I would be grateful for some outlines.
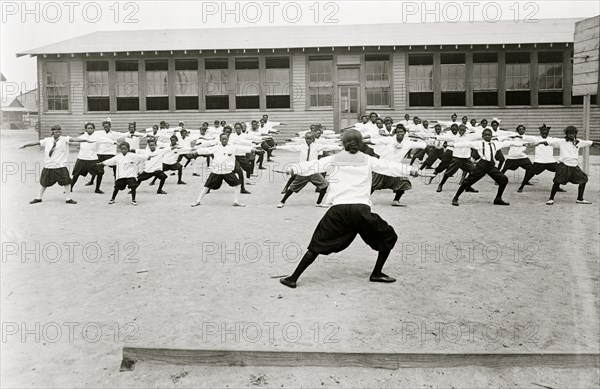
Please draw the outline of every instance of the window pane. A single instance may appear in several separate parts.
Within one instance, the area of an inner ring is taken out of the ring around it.
[[[48,62],[46,65],[46,84],[45,88],[46,90],[48,110],[68,110],[68,101],[69,97],[68,90],[68,80],[69,82],[68,65],[66,62]]]
[[[431,65],[410,65],[409,68],[409,92],[418,92],[433,91],[433,82],[432,78],[433,66]]]
[[[210,69],[205,70],[206,95],[224,95],[228,94],[228,70]]]
[[[176,86],[176,96],[198,96],[198,74],[197,70],[178,70],[175,72]]]
[[[442,64],[441,67],[441,91],[464,91],[465,89],[464,83],[465,83],[465,64]]]

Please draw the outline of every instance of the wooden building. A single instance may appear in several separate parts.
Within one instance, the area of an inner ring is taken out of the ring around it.
[[[172,124],[184,121],[187,127],[197,128],[204,121],[211,123],[216,119],[232,122],[258,118],[266,112],[272,120],[286,123],[282,136],[307,128],[310,123],[320,122],[330,129],[338,129],[354,124],[359,113],[375,112],[399,120],[406,113],[428,119],[448,120],[452,113],[482,119],[501,118],[501,127],[513,129],[520,123],[534,130],[544,122],[557,134],[567,125],[581,126],[583,98],[572,96],[572,63],[575,19],[549,19],[530,23],[512,21],[405,24],[302,26],[97,32],[16,54],[37,56],[39,116],[43,137],[51,125],[59,123],[70,135],[80,131],[85,121],[99,121],[110,116],[115,129],[125,131],[127,122],[135,120],[142,129],[165,119]],[[594,95],[591,110],[592,136],[600,138],[600,111]]]

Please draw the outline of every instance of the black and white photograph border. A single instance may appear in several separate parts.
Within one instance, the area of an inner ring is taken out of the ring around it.
[[[1,1],[1,132],[0,388],[17,388],[596,388],[600,382],[600,148],[599,65],[600,3],[592,1]]]

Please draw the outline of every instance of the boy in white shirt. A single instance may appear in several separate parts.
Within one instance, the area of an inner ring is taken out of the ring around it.
[[[157,149],[157,145],[156,140],[150,139],[148,142],[148,148],[139,154],[141,155],[145,155],[150,158],[145,162],[143,171],[137,176],[138,186],[142,182],[151,178],[156,178],[160,180],[159,186],[156,194],[168,194],[163,189],[167,176],[162,170],[164,154],[170,150],[167,148]]]
[[[529,136],[527,137],[523,137],[526,141],[539,144],[535,148],[534,162],[531,168],[525,172],[525,176],[517,192],[521,193],[526,185],[533,185],[528,182],[536,175],[538,175],[546,170],[555,173],[558,165],[554,156],[554,149],[552,146],[538,143],[553,138],[548,138],[550,127],[546,127],[545,123],[539,128],[540,136],[538,137]],[[565,190],[559,187],[558,192],[565,192]]]
[[[577,139],[577,128],[573,126],[569,126],[564,129],[565,135],[565,139],[559,139],[555,138],[541,142],[542,143],[560,149],[559,161],[553,182],[554,182],[549,200],[545,203],[548,205],[553,205],[555,195],[560,187],[560,185],[564,185],[568,183],[578,184],[578,192],[576,204],[591,204],[591,202],[584,199],[583,195],[588,178],[578,165],[578,157],[579,149],[600,143],[587,140],[581,140]]]
[[[51,136],[38,141],[26,144],[20,147],[21,149],[34,146],[44,146],[44,167],[42,170],[40,178],[40,189],[39,196],[31,201],[30,204],[34,204],[42,202],[42,198],[47,188],[52,186],[56,183],[62,186],[66,195],[66,204],[77,204],[77,202],[71,198],[70,186],[72,182],[66,164],[69,153],[69,143],[80,143],[84,142],[93,143],[96,141],[85,139],[72,139],[68,136],[62,136],[62,129],[60,125],[54,125],[51,129]]]
[[[504,174],[509,170],[516,170],[522,167],[527,173],[533,166],[531,161],[525,152],[527,146],[513,146],[509,148],[509,150],[505,162],[504,167],[500,170]],[[527,136],[525,135],[526,127],[523,125],[517,125],[516,132],[519,138],[528,143],[535,143],[537,139],[533,137]]]
[[[381,145],[378,153],[382,160],[401,163],[409,152],[414,149],[424,149],[428,144],[421,140],[412,140],[406,135],[406,130],[403,125],[398,124],[393,137],[375,139],[371,140],[372,143]],[[390,189],[394,192],[395,196],[391,204],[393,206],[400,206],[405,207],[406,203],[401,203],[400,199],[406,191],[412,189],[412,185],[409,179],[401,177],[396,177],[373,173],[371,190],[371,194],[376,190]]]
[[[136,197],[136,189],[140,183],[137,180],[140,162],[150,158],[148,156],[135,154],[134,152],[130,152],[130,145],[126,142],[122,142],[119,146],[119,154],[109,159],[98,163],[107,166],[115,166],[116,170],[116,181],[115,179],[113,194],[108,204],[114,204],[118,192],[128,187],[131,191],[132,205],[137,206]]]
[[[245,205],[239,202],[239,198],[241,190],[240,178],[234,171],[236,165],[235,154],[253,152],[255,147],[238,145],[228,145],[229,136],[225,133],[220,135],[220,143],[214,146],[195,149],[198,155],[214,155],[210,169],[210,174],[201,193],[192,207],[196,207],[201,205],[201,200],[211,189],[216,190],[220,188],[224,180],[229,186],[234,187],[234,206],[245,207]]]
[[[485,129],[482,133],[483,141],[455,141],[453,147],[470,147],[478,151],[480,158],[475,167],[469,174],[458,189],[452,201],[452,205],[459,206],[458,200],[460,196],[465,190],[473,185],[486,175],[488,175],[498,184],[498,188],[496,196],[493,202],[494,205],[498,205],[509,206],[508,202],[503,201],[502,196],[508,182],[508,178],[495,166],[495,156],[501,149],[516,145],[522,145],[522,142],[512,141],[492,141],[492,129]]]
[[[398,163],[378,160],[359,151],[362,141],[362,136],[359,131],[352,129],[343,134],[342,141],[345,150],[338,154],[315,161],[306,161],[290,168],[287,173],[307,176],[334,168],[336,180],[331,182],[329,188],[329,198],[333,205],[322,218],[315,230],[307,251],[292,275],[281,279],[280,282],[287,287],[295,288],[298,279],[320,254],[326,255],[346,249],[358,234],[373,249],[378,251],[377,261],[370,277],[370,282],[395,282],[394,278],[388,276],[381,271],[398,238],[393,228],[378,215],[371,212],[370,189],[373,172],[396,177],[405,177],[412,173],[417,174],[418,169]]]
[[[317,161],[320,153],[324,151],[339,151],[343,149],[340,146],[315,142],[315,134],[308,131],[305,135],[305,143],[302,145],[287,145],[279,146],[279,149],[286,149],[300,152],[299,162],[310,161]],[[324,178],[322,174],[316,173],[309,176],[299,176],[298,174],[290,184],[282,200],[277,206],[277,208],[283,208],[287,200],[293,193],[297,193],[305,187],[310,182],[319,190],[319,196],[316,203],[317,207],[326,206],[321,203],[326,193],[328,185],[328,181]]]

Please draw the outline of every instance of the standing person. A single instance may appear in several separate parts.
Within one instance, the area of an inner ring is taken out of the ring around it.
[[[452,145],[452,141],[458,137],[458,125],[452,124],[450,127],[450,133],[444,134],[444,138],[447,140],[444,152],[440,158],[440,162],[434,170],[433,175],[426,184],[428,185],[432,183],[435,177],[439,174],[443,172],[449,167],[453,157],[454,146]]]
[[[465,190],[473,185],[486,175],[488,175],[498,184],[498,188],[496,196],[493,202],[494,205],[500,205],[509,206],[508,202],[503,201],[502,196],[508,182],[508,178],[495,166],[495,155],[498,150],[515,145],[522,145],[522,142],[512,141],[492,141],[492,129],[485,129],[482,133],[483,141],[472,141],[454,142],[454,147],[470,147],[477,150],[481,157],[471,172],[459,187],[452,201],[452,205],[459,206],[459,197]]]
[[[581,140],[577,139],[578,129],[573,126],[569,126],[564,129],[565,139],[559,139],[555,138],[541,142],[543,144],[549,145],[555,148],[559,148],[560,153],[557,167],[549,200],[545,203],[548,205],[554,205],[554,198],[561,185],[569,183],[578,184],[577,204],[591,204],[591,202],[584,199],[584,193],[588,178],[578,165],[578,159],[579,149],[600,143],[587,140]]]
[[[194,207],[201,205],[201,200],[211,189],[216,190],[220,188],[224,180],[229,186],[234,187],[234,206],[245,207],[239,200],[241,190],[240,179],[234,171],[236,164],[235,155],[241,153],[253,152],[253,147],[238,145],[228,145],[229,135],[224,133],[219,136],[220,143],[214,146],[195,149],[198,155],[213,155],[213,160],[209,169],[210,174],[204,185],[202,192],[191,206]]]
[[[137,176],[138,186],[142,182],[151,178],[156,178],[160,180],[157,194],[168,194],[163,189],[167,176],[162,170],[164,154],[170,150],[167,148],[157,149],[157,145],[156,140],[152,139],[148,141],[148,149],[139,154],[148,156],[148,160],[145,162],[143,171]]]
[[[98,161],[102,162],[111,158],[115,156],[117,152],[117,147],[116,143],[103,143],[98,144]],[[116,142],[120,138],[124,136],[125,134],[113,131],[112,130],[112,123],[110,118],[108,118],[102,122],[102,126],[105,132],[106,133],[102,134]],[[116,168],[117,167],[113,166],[113,177],[116,178]],[[94,181],[94,177],[93,175],[91,181],[85,185],[93,185]]]
[[[174,134],[170,139],[170,144],[167,148],[167,153],[166,151],[163,157],[163,164],[162,171],[165,172],[169,171],[173,171],[177,173],[178,178],[177,185],[183,185],[187,184],[182,180],[182,171],[183,167],[178,161],[179,156],[183,153],[187,153],[191,151],[190,149],[183,149],[178,143],[178,139]],[[154,185],[157,178],[155,177],[150,185]]]
[[[540,136],[538,137],[530,137],[532,143],[539,143],[535,148],[534,162],[532,168],[526,171],[525,176],[517,192],[521,193],[526,185],[532,185],[529,182],[533,177],[547,170],[551,172],[555,173],[558,165],[554,156],[554,149],[551,145],[539,144],[545,140],[551,140],[548,137],[551,127],[547,127],[545,123],[539,128]],[[565,192],[565,190],[559,187],[558,192]]]
[[[421,165],[419,169],[421,170],[426,169],[431,169],[433,165],[437,160],[437,159],[441,159],[445,152],[444,141],[438,140],[434,140],[431,145],[427,146],[425,150],[427,154],[427,157]],[[429,136],[434,138],[441,135],[441,125],[437,123],[434,127],[434,133]],[[411,163],[412,166],[412,160]]]
[[[94,143],[94,140],[82,139],[72,139],[68,136],[62,136],[62,129],[60,125],[54,125],[51,129],[51,136],[38,141],[26,144],[20,147],[21,149],[34,146],[44,146],[44,167],[42,170],[40,178],[40,189],[39,196],[30,201],[30,205],[42,202],[43,195],[48,187],[50,187],[57,183],[63,187],[66,197],[66,204],[77,204],[77,202],[71,198],[71,193],[70,186],[72,182],[66,164],[69,153],[69,143]]]
[[[519,168],[523,168],[526,175],[533,167],[530,158],[525,154],[526,146],[513,146],[509,148],[509,150],[505,162],[504,167],[500,170],[504,174],[509,170],[518,170]],[[519,138],[526,142],[531,143],[535,143],[537,139],[525,135],[526,129],[525,125],[517,125],[516,132]]]
[[[398,124],[395,130],[395,136],[393,137],[371,140],[372,143],[384,145],[380,148],[379,155],[382,160],[401,163],[411,149],[424,149],[428,144],[421,140],[412,140],[406,135],[406,130],[402,124]],[[412,189],[412,185],[409,179],[402,177],[389,176],[377,173],[373,173],[371,189],[371,194],[376,190],[391,189],[394,193],[394,198],[390,205],[395,206],[407,207],[407,204],[400,202],[400,199],[406,191]]]
[[[472,172],[475,167],[471,160],[471,146],[459,147],[455,144],[451,161],[443,176],[442,180],[438,186],[436,192],[442,192],[444,184],[447,182],[448,178],[453,176],[460,168],[465,176],[468,173]],[[458,125],[458,136],[453,136],[454,140],[448,139],[455,142],[470,141],[466,134],[467,128],[464,124]],[[475,193],[479,191],[469,186],[465,188],[465,191]],[[464,175],[462,180],[465,178]]]
[[[115,166],[117,170],[113,193],[109,202],[109,204],[114,204],[117,195],[119,191],[123,190],[127,187],[129,187],[131,195],[131,204],[137,206],[138,204],[136,200],[136,190],[139,184],[137,180],[139,169],[139,163],[149,158],[149,156],[142,155],[138,155],[131,151],[128,142],[123,142],[119,144],[119,154],[109,159],[98,163],[107,166]]]
[[[373,172],[393,177],[405,177],[412,173],[417,174],[418,170],[409,166],[398,163],[379,160],[359,152],[363,138],[359,131],[352,129],[343,133],[342,140],[344,149],[341,153],[314,161],[303,162],[291,168],[288,173],[300,175],[309,175],[323,172],[334,167],[336,180],[330,183],[328,198],[332,204],[315,229],[307,250],[293,274],[279,280],[284,286],[295,288],[298,279],[320,254],[326,255],[345,250],[358,234],[373,249],[378,252],[377,260],[369,279],[372,282],[381,282],[388,283],[395,282],[394,278],[388,276],[381,271],[398,238],[393,228],[378,215],[371,212],[370,189]]]
[[[98,165],[98,154],[97,156],[98,145],[102,142],[110,144],[115,143],[112,139],[103,136],[95,132],[95,125],[91,122],[87,122],[84,127],[86,132],[78,139],[93,141],[94,142],[81,142],[78,157],[74,166],[72,180],[70,190],[72,192],[74,187],[80,176],[87,176],[88,172],[92,176],[92,180],[96,177],[96,184],[95,193],[100,194],[105,194],[100,188],[104,172],[104,168],[100,165]]]
[[[310,182],[317,188],[319,195],[316,204],[317,207],[327,207],[322,201],[327,191],[328,183],[322,174],[317,173],[306,176],[296,175],[294,179],[289,185],[283,198],[277,206],[277,208],[283,208],[287,200],[293,193],[297,193],[305,187]],[[280,149],[288,149],[300,152],[299,159],[300,162],[311,161],[317,161],[320,153],[324,151],[338,151],[342,148],[336,145],[317,143],[315,141],[315,134],[309,131],[305,135],[305,143],[301,145],[287,145],[279,146]]]

